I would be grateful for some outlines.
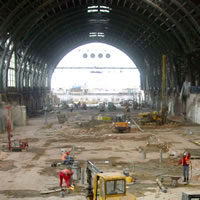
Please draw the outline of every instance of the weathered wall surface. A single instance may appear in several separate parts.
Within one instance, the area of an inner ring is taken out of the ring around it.
[[[190,94],[190,95],[187,101],[187,108],[186,106],[187,114],[187,118],[193,122],[198,123],[196,124],[200,124],[200,94]]]
[[[174,95],[170,95],[168,98],[168,115],[174,116],[179,115],[180,115],[181,111],[182,113],[181,101],[179,97],[180,96]]]
[[[6,128],[6,122],[7,120],[6,115],[6,111],[2,105],[0,105],[0,133],[1,133],[5,132]]]
[[[10,118],[11,126],[11,130],[13,130],[14,126],[25,126],[27,123],[27,119],[26,108],[25,106],[15,105],[10,106],[9,104],[10,108],[11,106]],[[5,133],[7,131],[8,119],[8,110],[5,108],[9,105],[3,104],[1,104],[0,107],[0,133]]]
[[[7,105],[3,103],[1,103],[0,108],[0,133],[4,133],[7,129],[8,121],[8,110],[5,108],[9,105]],[[12,113],[9,113],[12,115],[10,116],[11,122],[11,129],[13,129]]]
[[[17,126],[23,126],[27,125],[27,117],[26,110],[26,106],[15,105],[17,106],[12,106],[12,116],[13,124]]]

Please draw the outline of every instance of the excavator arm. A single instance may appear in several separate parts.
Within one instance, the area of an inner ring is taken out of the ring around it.
[[[115,172],[104,172],[97,168],[92,162],[88,160],[87,163],[86,174],[87,172],[87,181],[88,185],[87,192],[87,199],[90,200],[98,200],[96,199],[103,200],[136,200],[136,198],[134,195],[126,193],[126,180],[125,176],[119,173]],[[95,177],[94,178],[94,182],[93,184],[92,178],[92,173]]]
[[[94,163],[90,162],[92,161],[87,160],[87,166],[86,170],[87,176],[87,181],[88,185],[87,192],[87,196],[88,200],[93,200],[93,194],[92,179],[92,174],[103,173],[103,171],[102,171],[95,166]]]

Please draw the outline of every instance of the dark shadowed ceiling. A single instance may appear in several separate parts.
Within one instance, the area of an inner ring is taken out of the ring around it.
[[[119,48],[132,58],[138,67],[142,67],[143,58],[147,55],[154,57],[166,52],[182,54],[194,52],[200,49],[200,0],[0,0],[0,41],[2,49],[5,49],[8,38],[15,44],[15,49],[23,51],[23,56],[41,60],[47,63],[53,68],[67,52],[80,45],[90,42],[103,42]]]

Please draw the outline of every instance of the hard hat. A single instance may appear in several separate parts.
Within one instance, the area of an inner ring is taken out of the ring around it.
[[[71,152],[70,151],[66,151],[66,153],[68,156]]]
[[[184,152],[184,156],[186,156],[188,153],[189,152]]]

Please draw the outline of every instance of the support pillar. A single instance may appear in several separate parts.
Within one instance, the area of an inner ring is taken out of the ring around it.
[[[166,123],[166,113],[167,109],[166,102],[166,55],[163,55],[162,58],[162,122],[163,124]]]

